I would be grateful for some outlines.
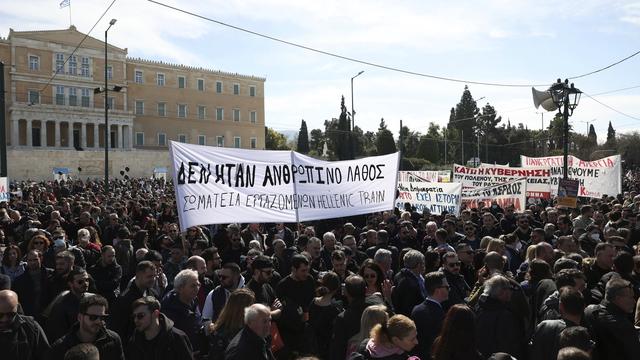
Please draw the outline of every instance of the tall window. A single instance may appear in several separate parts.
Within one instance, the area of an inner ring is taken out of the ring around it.
[[[65,95],[64,86],[59,85],[57,86],[56,87],[56,95],[55,97],[56,105],[65,105]]]
[[[29,55],[29,70],[34,71],[38,71],[39,69],[39,58],[40,57],[31,55],[30,57]]]
[[[203,119],[205,119],[206,113],[206,107],[201,105],[199,105],[198,108],[198,118],[202,120]]]
[[[186,118],[187,114],[187,105],[185,104],[179,104],[178,107],[178,117],[182,118]]]
[[[142,132],[136,132],[136,146],[144,146],[144,133]]]
[[[222,93],[223,89],[223,83],[220,81],[216,81],[216,93]]]
[[[166,134],[164,133],[158,133],[158,145],[161,146],[166,146]]]
[[[30,90],[28,91],[29,103],[34,104],[39,104],[40,102],[40,95],[39,91],[35,90]]]
[[[233,109],[233,121],[235,122],[239,122],[240,120],[240,110],[238,109]]]
[[[250,145],[251,149],[256,149],[257,147],[257,139],[256,137],[252,137],[250,140]]]
[[[89,77],[89,58],[87,57],[82,57],[81,60],[81,75],[85,77]]]
[[[135,103],[135,114],[138,115],[143,115],[144,113],[144,101],[136,100]]]
[[[81,101],[81,106],[84,107],[90,107],[90,99],[91,93],[90,89],[86,88],[82,88],[81,91],[81,96],[82,94]]]
[[[60,53],[57,53],[56,56],[56,72],[59,73],[63,73],[64,71],[64,54]]]
[[[178,76],[178,88],[182,88],[182,89],[186,87],[186,78],[183,76]]]
[[[206,145],[206,136],[204,135],[199,135],[198,138],[198,144],[201,145]]]
[[[158,115],[158,116],[162,116],[162,117],[166,116],[166,103],[162,102],[159,102],[157,107]]]
[[[241,137],[235,136],[234,139],[234,147],[236,148],[240,148],[241,146]]]
[[[256,87],[254,86],[250,86],[249,89],[249,94],[251,97],[255,97],[256,95]]]
[[[218,147],[224,147],[224,136],[217,136],[216,138],[216,142]]]
[[[257,122],[257,112],[255,111],[251,111],[250,114],[250,121],[253,125],[254,124]]]
[[[216,120],[221,121],[223,120],[224,111],[223,108],[216,108]]]
[[[164,86],[165,84],[165,75],[161,73],[157,73],[157,85],[160,86]]]
[[[197,82],[197,87],[199,91],[203,91],[205,90],[205,86],[204,79],[198,79]]]
[[[239,95],[240,91],[240,84],[234,84],[233,87],[233,94],[235,95]]]
[[[183,134],[179,134],[178,137],[178,142],[185,143],[187,142],[186,135]]]
[[[77,93],[77,89],[72,87],[70,87],[69,90],[69,106],[77,106],[78,104]]]
[[[68,74],[71,75],[76,75],[77,73],[77,58],[75,55],[71,55],[69,58],[68,63]]]
[[[143,72],[140,70],[135,70],[134,80],[136,84],[137,83],[142,84],[143,82]]]
[[[113,67],[109,65],[108,67],[107,65],[107,78],[108,80],[112,80],[113,78]]]
[[[109,97],[107,103],[108,101],[108,109],[113,110],[115,110],[115,98],[113,97]]]

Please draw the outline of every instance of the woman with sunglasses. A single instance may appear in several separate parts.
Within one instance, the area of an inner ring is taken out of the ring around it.
[[[40,234],[33,236],[29,242],[27,249],[28,250],[27,252],[31,250],[37,250],[41,252],[43,255],[49,249],[50,243],[49,239],[45,236]]]
[[[377,293],[382,295],[383,291],[383,284],[385,277],[383,272],[381,268],[374,262],[370,259],[366,259],[360,269],[359,275],[364,278],[366,285],[366,297]]]

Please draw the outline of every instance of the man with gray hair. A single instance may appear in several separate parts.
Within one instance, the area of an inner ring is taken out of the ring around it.
[[[270,341],[266,339],[271,333],[271,312],[269,308],[261,304],[254,304],[245,308],[244,323],[244,327],[230,342],[225,352],[225,360],[243,360],[247,359],[264,360],[271,360],[275,359],[271,351]]]
[[[484,289],[479,301],[477,314],[476,329],[476,336],[478,349],[483,356],[487,357],[496,352],[505,352],[517,358],[521,358],[524,353],[526,338],[522,321],[515,313],[511,311],[507,305],[511,300],[513,290],[516,290],[510,280],[506,277],[500,274],[496,274],[484,282]]]
[[[393,279],[392,261],[392,252],[388,250],[384,249],[378,249],[375,253],[373,260],[382,270],[385,275],[386,279]]]
[[[411,249],[403,257],[404,268],[395,276],[394,282],[396,285],[392,293],[392,302],[396,313],[401,315],[410,316],[414,307],[424,301],[427,295],[425,287],[423,274],[425,270],[425,257],[421,252]]]
[[[333,251],[337,249],[336,246],[336,235],[332,232],[324,232],[322,241],[323,243],[321,254],[322,262],[326,270],[331,269],[331,262],[332,264],[331,258]]]
[[[190,269],[186,269],[179,272],[174,279],[174,289],[169,292],[163,300],[161,306],[165,315],[173,321],[176,328],[185,332],[193,346],[195,351],[198,351],[198,341],[197,333],[201,325],[201,313],[198,307],[197,297],[200,287],[198,272]]]

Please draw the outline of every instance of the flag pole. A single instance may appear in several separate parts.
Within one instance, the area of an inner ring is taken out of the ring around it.
[[[71,1],[69,0],[68,4],[69,4],[68,6],[69,10],[69,14],[70,28],[72,25],[71,9]]]

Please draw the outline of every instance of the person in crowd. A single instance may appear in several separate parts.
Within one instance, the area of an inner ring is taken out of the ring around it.
[[[52,344],[48,359],[53,360],[63,360],[66,352],[73,347],[81,343],[90,343],[97,347],[100,354],[100,359],[125,360],[121,339],[119,335],[113,331],[106,328],[105,324],[108,317],[108,302],[103,296],[91,294],[82,298],[77,316],[77,321],[74,325],[70,327],[67,333]]]
[[[262,304],[258,303],[245,308],[244,319],[244,326],[230,342],[225,352],[225,360],[243,360],[247,359],[264,360],[273,360],[275,359],[270,347],[269,337],[271,333],[271,312],[270,308]]]
[[[19,276],[25,272],[26,268],[26,264],[21,260],[22,258],[21,251],[19,247],[15,245],[10,245],[4,250],[4,254],[2,257],[0,269],[0,274],[8,275],[12,282]]]
[[[389,233],[385,230],[379,230],[376,235],[376,245],[366,249],[366,253],[369,258],[375,258],[376,253],[381,249],[386,250],[391,252],[391,265],[390,269],[396,272],[398,268],[399,250],[394,246],[389,244]]]
[[[470,286],[476,283],[477,277],[477,271],[474,266],[474,251],[472,247],[468,244],[461,243],[456,246],[456,252],[460,261],[460,269],[459,273],[464,276],[466,283]]]
[[[169,289],[173,287],[173,282],[175,277],[179,272],[185,268],[186,263],[187,259],[184,254],[184,248],[182,242],[176,242],[171,249],[171,253],[170,257],[163,266],[163,271],[167,277]]]
[[[251,263],[252,276],[246,285],[247,288],[254,292],[256,299],[256,303],[260,303],[270,307],[272,310],[272,316],[275,320],[280,317],[282,304],[278,298],[276,292],[270,284],[272,278],[274,273],[272,260],[264,255],[260,255]]]
[[[466,221],[463,228],[464,233],[464,237],[459,244],[462,243],[469,244],[473,248],[477,248],[480,242],[480,238],[478,235],[477,225],[471,221]]]
[[[222,267],[221,257],[217,248],[213,246],[204,249],[200,255],[206,262],[206,269],[205,276],[210,279],[216,287],[220,282],[217,271]]]
[[[90,242],[90,233],[88,229],[82,228],[77,231],[77,236],[76,238],[77,244],[76,248],[81,251],[85,260],[87,267],[91,267],[97,262],[100,257],[100,253],[101,249],[100,246],[94,243]]]
[[[149,250],[145,255],[142,261],[150,261],[154,265],[156,270],[156,274],[154,283],[152,287],[153,292],[162,297],[165,293],[168,285],[168,281],[166,275],[164,274],[162,266],[163,262],[163,258],[160,252],[156,250]],[[130,281],[130,283],[135,281],[135,275]]]
[[[586,229],[590,225],[594,223],[593,217],[594,211],[593,207],[589,205],[583,205],[580,209],[580,215],[573,220],[573,228],[579,228]]]
[[[484,291],[480,298],[475,332],[479,351],[483,356],[487,357],[496,352],[505,352],[516,358],[520,358],[524,355],[525,333],[520,320],[514,312],[510,310],[507,305],[511,300],[514,289],[513,284],[503,275],[497,274],[485,281]],[[494,331],[488,331],[489,328]]]
[[[348,276],[355,275],[347,269],[347,258],[344,251],[339,249],[335,249],[331,255],[331,261],[330,259],[331,266],[331,270],[339,276],[342,283]]]
[[[431,360],[481,360],[482,358],[477,349],[475,333],[467,329],[475,329],[475,315],[469,307],[463,304],[456,304],[451,307],[447,313],[442,323],[441,329],[433,343]],[[430,359],[426,357],[423,359]]]
[[[217,319],[228,300],[232,292],[237,289],[243,288],[245,284],[244,279],[241,275],[240,267],[234,263],[227,263],[220,269],[218,277],[220,281],[219,285],[207,295],[202,313],[202,319],[208,319],[215,323]]]
[[[47,336],[52,342],[63,336],[67,331],[76,321],[80,307],[81,299],[87,295],[93,295],[87,292],[89,285],[89,275],[84,269],[78,268],[74,268],[69,273],[67,277],[68,290],[60,294],[50,305],[49,315],[47,321]]]
[[[398,314],[390,317],[386,324],[378,324],[374,326],[371,332],[371,337],[367,343],[363,352],[350,357],[350,359],[370,359],[403,360],[408,358],[410,353],[418,343],[416,327],[413,321],[409,318],[403,315]]]
[[[448,243],[448,238],[449,234],[443,229],[438,229],[435,233],[435,245],[428,250],[436,252],[442,254],[448,252],[455,251],[453,247]],[[470,247],[474,245],[463,241],[459,243],[468,244]]]
[[[560,289],[564,287],[571,287],[582,294],[586,287],[586,281],[583,273],[579,270],[575,268],[570,268],[568,269],[563,269],[557,272],[555,276],[555,284],[557,289]],[[539,321],[548,320],[561,319],[561,315],[559,307],[559,291],[557,290],[544,300],[539,309],[537,318]]]
[[[386,325],[389,318],[388,309],[385,305],[370,305],[363,311],[360,322],[360,331],[349,339],[346,355],[347,360],[354,352],[361,352],[365,350],[371,335],[371,331],[377,324]]]
[[[47,298],[48,290],[48,283],[47,279],[53,275],[53,270],[43,266],[42,262],[43,258],[41,252],[37,250],[29,250],[26,256],[26,261],[27,265],[25,273],[19,276],[13,281],[12,288],[18,295],[21,300],[21,304],[24,314],[39,319],[43,309],[47,305],[45,302]]]
[[[183,331],[175,327],[174,323],[171,319],[161,312],[161,304],[155,297],[149,296],[139,298],[132,303],[133,314],[133,319],[135,326],[135,331],[129,341],[126,353],[128,359],[145,359],[164,360],[181,359],[190,360],[194,359],[192,347],[188,337]]]
[[[427,295],[424,301],[420,304],[414,307],[411,314],[411,318],[414,319],[418,333],[418,344],[416,351],[420,358],[431,359],[431,347],[441,328],[443,320],[445,316],[444,303],[448,300],[450,292],[450,286],[447,281],[446,275],[442,272],[431,272],[426,275],[425,280],[425,286]]]
[[[41,326],[33,317],[24,315],[18,313],[19,305],[19,299],[18,294],[11,290],[0,290],[0,350],[3,358],[19,360],[43,360],[50,350],[50,345],[46,336]]]
[[[572,327],[568,327],[561,331],[558,340],[558,348],[561,349],[567,347],[573,347],[578,348],[590,354],[591,355],[595,347],[595,342],[591,339],[591,335],[588,329],[582,326],[574,326]]]
[[[122,274],[122,269],[115,259],[115,250],[111,245],[106,245],[101,250],[100,260],[88,270],[95,283],[97,293],[106,298],[110,305],[113,305],[120,292],[120,285]]]
[[[318,280],[319,285],[315,290],[316,297],[311,302],[308,308],[308,323],[313,336],[313,340],[312,347],[321,359],[329,359],[329,353],[333,324],[337,316],[342,310],[342,305],[333,299],[341,288],[341,284],[339,276],[332,272],[327,272]]]
[[[613,278],[607,283],[605,299],[600,304],[588,306],[585,312],[585,322],[596,343],[595,352],[599,359],[634,359],[640,351],[640,341],[630,317],[634,312],[635,302],[633,291],[628,281],[618,278]]]
[[[442,268],[449,285],[449,290],[448,299],[445,305],[445,309],[449,309],[452,305],[465,303],[465,299],[469,296],[471,288],[469,287],[464,278],[460,273],[461,263],[456,252],[448,252],[443,255]]]
[[[249,290],[244,288],[235,290],[229,295],[229,300],[222,309],[217,320],[209,325],[209,347],[208,360],[220,360],[224,359],[225,351],[230,342],[242,329],[244,325],[244,317],[245,309],[255,303],[255,295]]]
[[[423,274],[425,269],[425,260],[424,256],[421,252],[412,249],[407,252],[403,258],[404,267],[396,276],[394,280],[395,287],[392,292],[392,300],[394,311],[399,314],[409,316],[415,306],[421,303],[427,295],[425,287]]]
[[[202,313],[202,311],[207,295],[214,289],[213,282],[205,275],[207,270],[206,266],[206,262],[201,256],[195,255],[189,258],[185,264],[185,268],[196,271],[198,274],[198,278],[200,285],[200,287],[197,298],[198,303],[198,307]]]
[[[456,221],[451,219],[447,219],[442,222],[442,228],[447,231],[447,235],[446,242],[451,245],[454,246],[460,242],[464,240],[464,235],[458,232],[457,231]]]
[[[199,310],[197,298],[200,287],[199,277],[197,271],[186,269],[179,272],[174,279],[174,289],[165,295],[162,301],[162,308],[165,315],[174,321],[174,326],[178,329],[182,330],[188,337],[196,352],[200,350],[197,336],[201,325],[201,314]]]
[[[64,356],[64,360],[100,360],[100,354],[98,348],[94,345],[90,343],[81,343],[74,346],[67,351]]]
[[[365,280],[367,288],[366,289],[366,295],[368,296],[373,294],[378,293],[382,295],[383,291],[383,286],[385,279],[384,273],[378,264],[369,259],[367,259],[360,268],[359,275]]]
[[[392,268],[393,264],[393,254],[390,250],[384,249],[380,249],[375,252],[375,254],[373,258],[373,262],[378,265],[378,267],[382,270],[384,275],[384,279],[393,280],[394,276],[394,272]]]

